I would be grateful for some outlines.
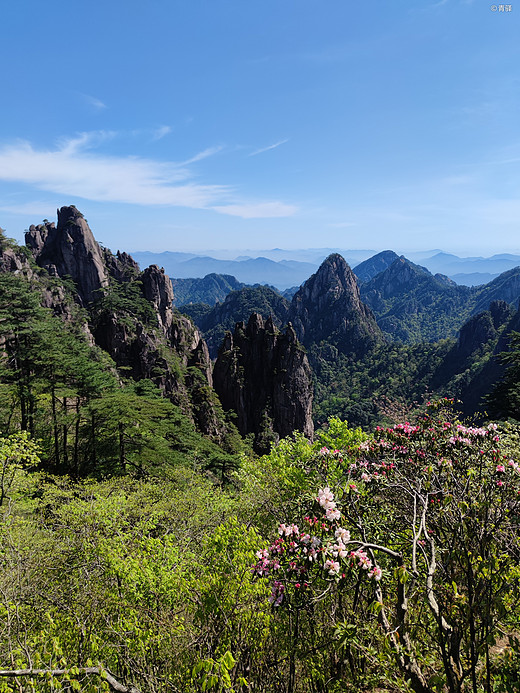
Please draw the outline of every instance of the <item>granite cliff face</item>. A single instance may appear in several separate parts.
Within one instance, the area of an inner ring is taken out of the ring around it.
[[[238,430],[244,435],[254,433],[256,452],[267,453],[272,443],[296,430],[303,432],[309,439],[313,436],[312,409],[313,390],[310,367],[305,353],[298,344],[295,331],[290,324],[283,334],[278,331],[269,317],[265,322],[259,314],[253,312],[247,324],[241,322],[237,323],[234,334],[227,333],[218,355],[213,374],[214,386],[225,410],[232,410],[236,413]]]
[[[172,310],[173,293],[170,280],[163,270],[154,265],[141,272],[138,265],[129,254],[118,251],[115,255],[97,243],[83,215],[73,206],[58,209],[58,224],[46,222],[31,227],[26,234],[26,244],[38,266],[46,270],[47,276],[59,278],[70,277],[75,285],[77,303],[88,311],[91,339],[111,356],[118,367],[122,368],[136,380],[150,379],[193,418],[202,432],[218,439],[222,428],[216,406],[216,399],[211,390],[212,380],[212,368],[207,347],[200,333],[189,319]],[[2,262],[18,269],[16,263],[20,261],[7,254]],[[50,300],[43,291],[45,306]]]
[[[342,256],[338,254],[332,254],[324,261],[316,273],[307,280],[293,297],[289,310],[288,319],[292,324],[299,340],[306,346],[323,341],[333,345],[342,353],[364,354],[371,346],[381,339],[381,332],[370,309],[362,302],[358,285],[354,274]]]
[[[38,265],[46,269],[51,276],[64,277],[68,275],[72,278],[76,286],[80,302],[85,306],[96,299],[99,289],[108,287],[108,275],[101,247],[96,241],[83,215],[73,206],[58,209],[58,225],[46,222],[37,226],[32,225],[25,235],[26,244],[31,250]]]

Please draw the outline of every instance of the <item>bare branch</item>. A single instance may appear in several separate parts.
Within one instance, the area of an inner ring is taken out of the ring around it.
[[[91,667],[72,667],[76,675],[96,675],[106,680],[112,690],[118,693],[142,693],[139,689],[131,683],[127,686],[119,682],[108,670],[98,666]],[[12,670],[0,670],[0,677],[8,677],[13,678],[20,677],[43,676],[49,675],[55,677],[68,675],[67,676],[73,675],[71,669],[14,669]]]

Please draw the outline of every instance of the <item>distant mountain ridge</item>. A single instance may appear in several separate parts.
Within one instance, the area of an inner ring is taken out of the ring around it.
[[[282,290],[299,285],[317,269],[318,264],[285,259],[274,261],[264,257],[251,258],[240,260],[223,260],[200,256],[182,257],[183,254],[166,252],[155,254],[138,252],[133,255],[137,262],[152,263],[163,267],[169,276],[176,279],[189,278],[201,278],[209,274],[231,275],[241,282],[248,284],[266,284],[273,285]]]
[[[390,250],[379,252],[364,250],[318,249],[305,249],[285,250],[277,248],[269,250],[256,251],[207,251],[203,253],[189,252],[135,252],[131,255],[143,267],[153,264],[164,267],[171,278],[202,278],[211,273],[231,275],[244,284],[272,284],[282,291],[299,285],[309,277],[328,256],[335,253],[342,255],[361,280],[366,281],[373,278],[375,269],[374,263],[389,262],[391,258],[396,259],[400,254]],[[426,268],[433,274],[439,273],[447,276],[460,285],[475,286],[487,283],[505,271],[520,265],[520,254],[505,253],[496,254],[489,258],[477,257],[462,258],[439,250],[425,252],[409,252],[404,254],[409,260]],[[368,270],[371,276],[361,276]]]

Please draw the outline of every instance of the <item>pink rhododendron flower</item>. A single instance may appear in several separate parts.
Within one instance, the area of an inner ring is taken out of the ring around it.
[[[332,521],[338,520],[341,518],[341,514],[339,510],[337,509],[328,508],[326,511],[326,518]]]
[[[339,562],[331,560],[332,559],[327,559],[324,565],[324,569],[327,570],[330,575],[335,575],[339,573],[340,566]]]
[[[336,529],[335,534],[335,538],[345,544],[349,542],[351,536],[349,531],[341,527]]]

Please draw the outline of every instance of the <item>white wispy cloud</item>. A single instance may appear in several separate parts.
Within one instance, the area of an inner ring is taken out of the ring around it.
[[[359,224],[355,222],[351,222],[346,221],[342,222],[338,222],[330,223],[327,225],[332,228],[338,228],[336,229],[356,227]]]
[[[172,130],[171,126],[165,125],[164,125],[155,129],[151,138],[155,141],[161,140],[163,138],[172,132]]]
[[[100,111],[106,109],[107,105],[102,101],[96,97],[79,91],[79,95],[84,102],[95,110]]]
[[[0,205],[0,211],[6,213],[18,215],[34,216],[36,218],[52,218],[55,213],[58,204],[51,203],[47,200],[34,200],[17,204],[13,202]]]
[[[255,156],[262,153],[269,151],[278,147],[284,144],[289,141],[288,139],[284,139],[268,146],[258,149],[250,153],[249,156]]]
[[[113,137],[114,133],[102,131],[82,134],[62,141],[53,149],[38,149],[26,141],[20,141],[0,148],[0,180],[28,185],[37,190],[98,201],[160,206],[177,206],[198,209],[212,209],[218,212],[246,218],[286,216],[293,212],[293,207],[280,202],[263,202],[251,204],[241,200],[236,204],[236,195],[230,186],[219,184],[202,184],[195,181],[188,165],[220,151],[219,147],[209,148],[180,163],[159,161],[135,156],[116,156],[95,151],[95,147]]]
[[[182,165],[188,165],[207,158],[216,154],[223,150],[223,146],[215,146],[206,149],[195,155],[182,163]]]
[[[271,218],[292,216],[298,211],[296,206],[287,204],[280,202],[262,202],[258,203],[248,203],[221,205],[214,206],[211,208],[217,212],[248,219],[251,218]]]

